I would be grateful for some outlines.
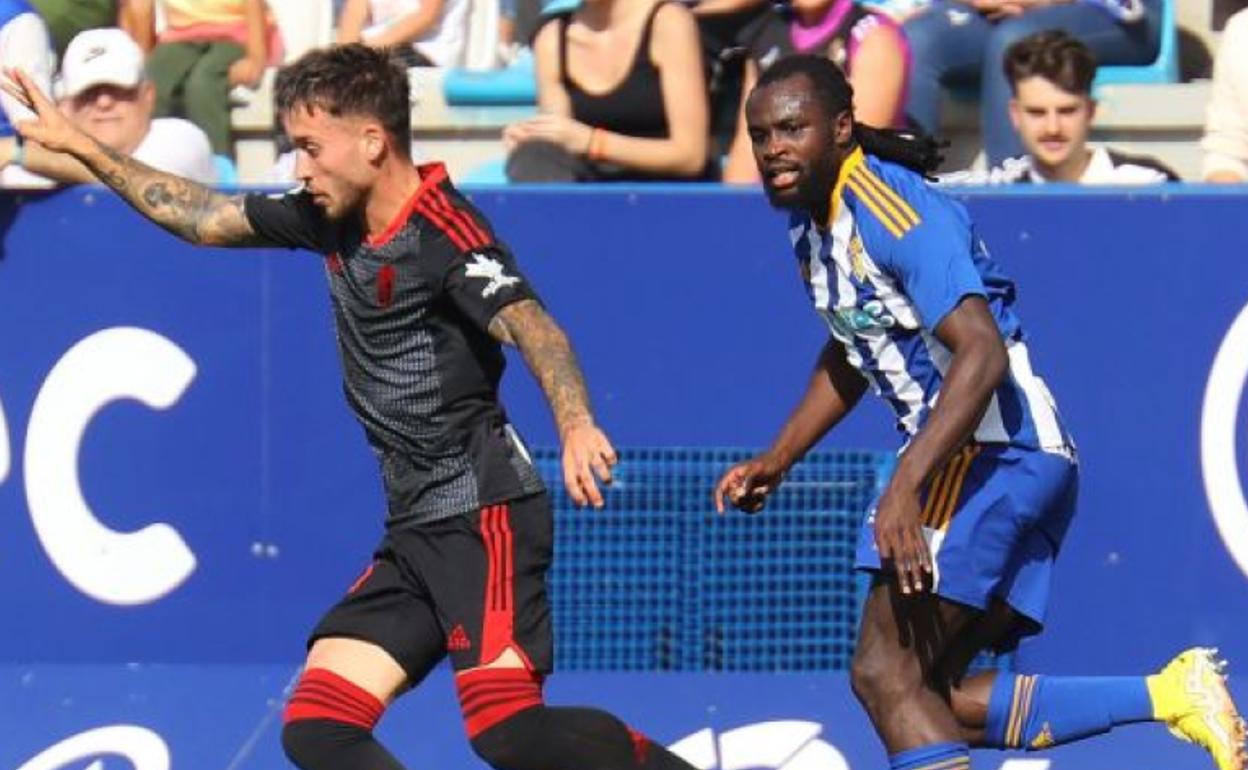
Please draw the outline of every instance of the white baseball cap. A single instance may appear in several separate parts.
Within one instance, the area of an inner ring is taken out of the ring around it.
[[[136,42],[124,31],[118,28],[98,28],[83,31],[74,37],[66,49],[62,63],[61,82],[63,95],[72,98],[97,85],[110,84],[132,89],[144,81],[144,54]]]

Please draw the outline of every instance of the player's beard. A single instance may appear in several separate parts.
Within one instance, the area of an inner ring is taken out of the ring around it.
[[[801,208],[809,212],[818,211],[827,205],[836,178],[839,172],[842,159],[837,158],[833,153],[829,153],[804,169],[797,186],[797,196],[801,203]]]
[[[328,205],[323,210],[327,219],[334,221],[341,221],[354,215],[361,209],[364,196],[364,191],[355,188],[348,185],[344,185],[328,198]]]

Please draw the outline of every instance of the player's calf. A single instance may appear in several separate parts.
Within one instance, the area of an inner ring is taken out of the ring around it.
[[[695,770],[692,766],[607,713],[596,709],[567,707],[548,707],[542,702],[539,675],[521,669],[484,668],[458,673],[457,682],[466,728],[474,751],[487,763],[498,770],[559,770],[566,767],[591,767],[606,770]]]

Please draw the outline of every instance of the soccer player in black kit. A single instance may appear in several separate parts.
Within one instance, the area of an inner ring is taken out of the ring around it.
[[[290,759],[303,770],[394,770],[402,766],[371,734],[385,707],[449,653],[469,739],[475,751],[492,766],[508,770],[692,770],[691,766],[600,710],[545,706],[541,686],[552,665],[552,634],[544,579],[552,554],[552,514],[544,489],[499,402],[497,389],[505,363],[499,343],[517,346],[550,403],[562,442],[564,482],[576,503],[602,507],[598,481],[609,483],[615,452],[592,418],[584,381],[566,336],[542,308],[511,255],[476,209],[454,189],[441,165],[414,167],[410,158],[408,84],[405,72],[382,53],[358,44],[313,51],[279,73],[275,89],[278,111],[295,149],[299,189],[283,195],[226,195],[143,165],[96,142],[70,124],[22,71],[9,71],[4,88],[32,108],[37,118],[18,127],[25,139],[74,157],[145,216],[186,241],[212,246],[295,246],[324,255],[344,373],[345,393],[380,461],[390,510],[385,534],[368,568],[311,634],[305,670],[286,708],[282,742]]]

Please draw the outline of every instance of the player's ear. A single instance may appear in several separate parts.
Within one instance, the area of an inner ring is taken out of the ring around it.
[[[362,141],[365,158],[370,162],[378,162],[385,152],[386,138],[386,133],[380,124],[370,121],[364,125]]]
[[[852,110],[846,109],[839,113],[835,119],[833,127],[834,135],[834,140],[837,146],[842,147],[846,147],[852,142],[853,134],[853,123],[854,123]]]

